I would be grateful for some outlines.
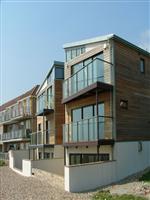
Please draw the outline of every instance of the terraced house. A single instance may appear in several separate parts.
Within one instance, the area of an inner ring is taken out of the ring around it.
[[[66,58],[65,67],[65,78],[63,86],[63,98],[62,103],[65,104],[65,123],[63,127],[64,131],[65,165],[65,188],[69,191],[81,191],[90,189],[119,180],[124,177],[141,170],[150,165],[150,54],[146,51],[127,41],[113,34],[112,34],[72,43],[64,44]]]
[[[58,157],[62,157],[64,156],[62,144],[62,125],[64,122],[64,105],[61,104],[62,96],[62,84],[64,77],[64,63],[59,61],[54,61],[54,62],[46,77],[43,82],[39,88],[37,92],[37,113],[36,111],[37,119],[37,132],[32,133],[30,149],[30,154],[33,158],[34,159],[40,159]]]
[[[4,152],[8,152],[11,149],[15,150],[28,149],[28,148],[30,141],[30,133],[34,131],[36,131],[36,114],[35,116],[36,110],[36,93],[39,86],[35,86],[30,90],[14,99],[11,100],[0,106],[0,129],[1,143],[1,147],[0,151]]]

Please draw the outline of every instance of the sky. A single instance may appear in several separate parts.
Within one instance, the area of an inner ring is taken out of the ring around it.
[[[1,8],[0,13],[0,47],[0,104],[2,104],[9,100],[10,100],[32,88],[35,84],[41,84],[50,68],[54,60],[63,61],[65,57],[63,48],[63,44],[107,34],[114,33],[135,44],[145,49],[150,50],[150,1],[120,1],[61,1],[25,1],[1,0],[0,3]]]

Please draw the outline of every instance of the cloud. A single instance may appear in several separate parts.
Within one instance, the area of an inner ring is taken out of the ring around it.
[[[150,53],[150,29],[147,30],[141,33],[140,38],[139,46],[145,50],[149,51]]]

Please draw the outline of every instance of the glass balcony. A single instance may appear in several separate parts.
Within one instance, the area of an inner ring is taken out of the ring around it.
[[[30,105],[26,106],[28,105],[20,105],[20,101],[18,104],[16,104],[9,108],[4,111],[3,110],[0,114],[0,123],[9,122],[10,120],[14,120],[21,117],[31,116],[31,107]]]
[[[46,98],[47,96],[43,97],[38,98],[37,108],[38,112],[38,114],[41,113],[43,113],[44,110],[49,110],[54,109],[54,99],[52,96],[48,101]]]
[[[13,140],[18,139],[29,138],[29,134],[27,134],[26,130],[22,129],[18,130],[16,130],[11,132],[3,133],[2,135],[2,139],[3,141],[8,140]]]
[[[99,117],[95,117],[88,119],[87,119],[73,123],[63,125],[63,142],[66,143],[86,142],[92,142],[100,140],[108,139],[112,139],[112,119],[111,117],[97,116]]]
[[[38,145],[49,144],[50,142],[50,131],[48,130],[43,132],[42,131],[36,132],[31,134],[31,145]]]
[[[112,64],[99,58],[95,58],[95,59],[91,61],[91,62],[84,66],[78,71],[70,77],[68,79],[64,80],[63,87],[63,99],[64,99],[72,95],[89,86],[97,82],[101,82],[112,85]]]

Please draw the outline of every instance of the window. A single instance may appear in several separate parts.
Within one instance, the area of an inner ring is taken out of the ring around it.
[[[81,53],[82,55],[85,51],[85,47],[82,47],[81,49]]]
[[[56,67],[55,75],[56,79],[63,79],[64,77],[64,68],[58,67]]]
[[[140,60],[140,71],[141,73],[145,73],[145,61],[142,57]]]
[[[70,154],[70,165],[81,164],[81,154]]]
[[[66,61],[70,61],[72,57],[71,52],[71,50],[67,50],[66,53]]]
[[[54,67],[48,76],[47,79],[48,84],[50,84],[50,86],[53,82],[55,77],[54,71]]]
[[[91,105],[89,106],[83,107],[83,119],[88,119],[93,117],[93,106]]]
[[[74,48],[67,50],[66,51],[66,62],[67,62],[80,55],[81,53],[82,55],[85,51],[85,47],[77,47],[79,48]]]
[[[78,71],[83,68],[83,64],[81,63],[79,63],[77,64],[73,66],[72,65],[71,72],[72,74],[76,73]]]
[[[50,157],[50,153],[48,152],[44,152],[44,159],[49,159]]]
[[[79,109],[74,109],[72,112],[72,121],[75,122],[80,121],[82,118],[82,112],[81,108],[77,108]]]
[[[52,107],[53,109],[53,87],[52,86],[48,88],[47,93],[47,108],[51,109]]]
[[[97,115],[96,110],[96,105],[94,104],[86,106],[79,108],[73,109],[72,112],[72,121],[74,122],[81,121],[83,119],[87,119],[92,118],[92,117]],[[104,116],[105,114],[104,107],[104,103],[98,103],[98,115],[100,116]]]
[[[76,49],[73,49],[72,52],[72,59],[76,57],[77,56],[76,53]]]
[[[38,131],[41,131],[41,124],[42,123],[38,124]]]
[[[69,155],[70,159],[69,158],[70,162],[70,165],[74,165],[79,164],[88,163],[100,161],[106,161],[110,160],[109,155],[108,153],[96,154],[97,153],[93,154],[71,154]]]

